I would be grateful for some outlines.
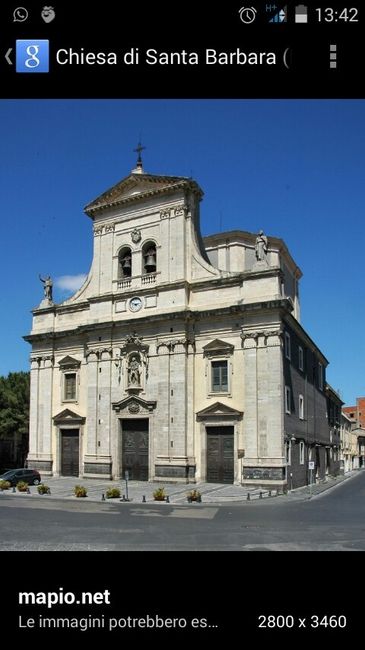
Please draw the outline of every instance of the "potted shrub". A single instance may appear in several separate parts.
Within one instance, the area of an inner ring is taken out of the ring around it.
[[[194,502],[201,502],[201,494],[198,490],[194,489],[187,493],[187,499],[189,503]]]
[[[164,501],[167,495],[166,495],[164,487],[158,487],[153,493],[154,500],[160,501]]]
[[[107,489],[106,494],[106,498],[120,498],[121,493],[119,487],[111,487]]]
[[[10,482],[5,480],[1,480],[0,483],[0,490],[7,490],[11,487],[11,483]]]
[[[76,497],[86,497],[87,495],[87,489],[83,486],[79,485],[76,485],[74,488],[74,493]]]
[[[19,481],[16,486],[18,491],[21,492],[27,492],[28,488],[28,483],[24,481]]]
[[[40,495],[47,494],[51,493],[50,492],[50,487],[44,484],[41,484],[37,486],[37,490]]]

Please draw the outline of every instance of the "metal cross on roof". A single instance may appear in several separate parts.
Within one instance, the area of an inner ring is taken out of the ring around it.
[[[141,152],[146,149],[146,147],[141,145],[141,143],[139,140],[137,148],[134,149],[134,151],[138,153],[137,165],[138,164],[142,164]]]

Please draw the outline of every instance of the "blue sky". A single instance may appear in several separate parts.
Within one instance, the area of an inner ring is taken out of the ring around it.
[[[365,101],[361,100],[74,100],[0,100],[2,246],[0,262],[3,281],[1,296],[1,339],[0,374],[28,369],[30,346],[21,339],[31,328],[31,309],[38,305],[43,296],[43,287],[37,276],[50,274],[57,284],[53,294],[56,302],[69,296],[74,277],[87,273],[91,263],[93,238],[90,219],[82,213],[84,205],[129,173],[137,160],[133,150],[140,136],[147,148],[144,154],[144,168],[150,173],[193,176],[205,192],[202,208],[202,231],[204,235],[222,230],[240,229],[256,232],[261,228],[268,234],[283,238],[302,272],[301,291],[302,324],[330,362],[326,378],[348,404],[354,403],[356,396],[365,395],[364,291],[365,189]]]

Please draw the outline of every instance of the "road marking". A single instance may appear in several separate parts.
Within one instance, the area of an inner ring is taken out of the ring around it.
[[[360,540],[358,548],[351,547],[357,542],[345,541],[343,543],[337,542],[290,542],[286,542],[254,544],[248,544],[241,547],[243,551],[308,551],[363,551],[364,540]]]
[[[27,508],[36,509],[61,510],[71,512],[92,514],[94,513],[119,515],[119,510],[115,509],[112,504],[100,504],[96,502],[81,503],[62,500],[57,501],[53,500],[42,501],[38,499],[26,501],[22,499],[9,499],[9,501],[1,501],[0,506],[5,507]],[[44,497],[44,499],[48,499],[48,497]]]
[[[190,508],[185,507],[181,508],[172,508],[168,510],[164,507],[156,509],[150,508],[145,508],[131,509],[130,513],[131,516],[154,517],[182,518],[203,519],[213,519],[218,511],[218,508],[202,508],[198,507]]]

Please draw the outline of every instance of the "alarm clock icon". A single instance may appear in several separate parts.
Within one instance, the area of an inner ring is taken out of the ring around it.
[[[255,19],[257,14],[257,10],[253,7],[243,7],[238,11],[240,19],[243,23],[248,24],[252,23]]]

